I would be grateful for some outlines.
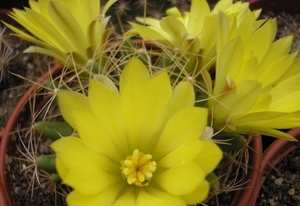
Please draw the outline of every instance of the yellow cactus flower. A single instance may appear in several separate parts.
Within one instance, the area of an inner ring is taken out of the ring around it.
[[[299,97],[300,93],[300,75],[299,71],[300,65],[300,60],[296,59],[297,53],[290,53],[292,41],[292,37],[289,36],[273,42],[276,31],[276,20],[268,20],[253,33],[251,25],[244,24],[244,35],[231,38],[228,43],[225,43],[221,53],[217,57],[215,81],[213,85],[211,79],[204,77],[208,86],[207,90],[211,97],[208,103],[213,119],[215,129],[224,129],[228,131],[233,131],[237,133],[257,133],[289,140],[295,140],[293,137],[276,129],[286,129],[300,127],[300,101]],[[228,38],[228,34],[233,34],[233,28],[227,28],[219,37],[218,41],[222,42],[224,38]],[[226,25],[229,21],[224,15],[219,18]]]
[[[209,184],[205,179],[206,175],[214,170],[223,154],[216,144],[211,141],[200,139],[206,127],[207,121],[207,109],[194,107],[194,96],[193,87],[187,82],[181,82],[172,90],[168,75],[164,72],[151,77],[146,67],[138,60],[134,58],[127,64],[120,77],[119,90],[106,76],[105,85],[96,80],[91,80],[88,97],[75,92],[63,91],[58,92],[58,102],[62,115],[71,126],[78,132],[79,138],[70,136],[62,138],[55,142],[51,146],[57,154],[56,165],[58,172],[64,183],[74,189],[67,197],[68,204],[73,206],[92,205],[112,205],[116,206],[123,205],[170,205],[175,206],[193,204],[203,201],[209,193]]]
[[[176,7],[167,10],[167,16],[159,20],[151,18],[136,18],[140,23],[148,25],[148,26],[132,23],[133,29],[127,32],[127,36],[132,36],[137,34],[145,40],[148,40],[162,43],[180,52],[185,55],[186,59],[193,62],[189,68],[186,68],[189,72],[194,69],[195,65],[199,70],[204,67],[209,69],[216,62],[213,60],[217,53],[216,45],[217,35],[218,33],[222,32],[222,22],[217,21],[217,15],[221,12],[231,20],[229,26],[236,24],[240,27],[239,32],[243,32],[244,25],[241,23],[246,15],[252,18],[250,24],[254,27],[262,24],[262,21],[255,22],[261,11],[250,11],[248,3],[244,3],[238,2],[233,4],[231,0],[223,0],[219,1],[211,12],[208,3],[204,0],[192,0],[190,12],[184,12],[182,15]],[[219,48],[221,44],[217,46]]]
[[[96,51],[100,51],[107,41],[109,34],[109,30],[105,28],[110,17],[105,17],[105,14],[108,9],[116,0],[109,0],[102,11],[100,13],[100,1],[90,0],[77,0],[73,1],[59,0],[29,0],[30,8],[25,8],[25,10],[13,9],[13,11],[10,15],[14,20],[20,24],[32,34],[29,34],[9,24],[5,23],[5,25],[17,34],[17,36],[39,46],[32,46],[24,52],[36,52],[48,55],[56,58],[63,63],[69,63],[71,66],[70,53],[75,62],[75,63],[84,64],[94,57]]]

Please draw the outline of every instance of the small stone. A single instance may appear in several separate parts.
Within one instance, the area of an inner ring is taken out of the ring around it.
[[[34,65],[32,63],[28,63],[27,66],[28,70],[33,70],[34,69]]]
[[[293,183],[296,179],[296,174],[292,174],[290,177],[290,179]]]
[[[282,183],[284,179],[281,177],[276,179],[275,180],[274,182],[275,184],[280,186]]]
[[[275,201],[273,199],[269,199],[269,202],[270,206],[275,206]]]
[[[28,55],[24,55],[23,58],[23,60],[24,62],[28,61],[29,57]]]
[[[12,99],[14,96],[11,92],[8,97],[10,98],[8,99]]]
[[[291,197],[295,200],[300,201],[300,196],[298,195],[294,195]]]
[[[294,188],[290,188],[292,189],[288,190],[288,194],[291,196],[293,196],[295,193],[295,189]]]

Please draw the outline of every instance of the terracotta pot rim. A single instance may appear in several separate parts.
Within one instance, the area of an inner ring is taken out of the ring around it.
[[[7,191],[9,187],[7,180],[6,173],[5,169],[6,163],[5,159],[8,146],[10,142],[10,134],[14,127],[18,119],[18,117],[21,111],[34,94],[37,90],[39,87],[39,85],[43,84],[48,78],[48,77],[61,70],[61,65],[55,64],[50,71],[47,72],[38,79],[35,84],[32,85],[24,94],[14,109],[3,131],[2,132],[2,136],[0,139],[0,181],[3,187],[6,192],[7,197],[11,197],[11,195],[10,191]],[[8,202],[4,205],[13,205],[11,198],[8,198]]]
[[[1,181],[0,182],[0,205],[3,206],[7,206],[9,201],[8,200],[7,194],[5,189]]]
[[[256,187],[254,194],[253,204],[255,204],[261,188],[265,181],[268,175],[271,171],[273,167],[274,167],[282,160],[284,156],[288,155],[290,153],[298,147],[297,142],[293,141],[289,141],[281,139],[277,139],[265,150],[263,154],[263,158],[261,164],[261,169],[260,174],[261,172],[261,177]],[[287,133],[293,136],[299,141],[300,141],[300,126],[299,128],[295,128],[288,131]]]

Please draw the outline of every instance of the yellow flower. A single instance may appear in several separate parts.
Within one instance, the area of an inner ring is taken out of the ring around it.
[[[10,15],[15,21],[19,23],[31,33],[30,35],[15,27],[6,23],[4,24],[16,33],[18,37],[38,45],[29,48],[24,52],[36,52],[48,55],[56,58],[65,63],[69,58],[69,66],[71,62],[69,55],[72,54],[76,63],[85,64],[88,60],[92,59],[95,52],[100,50],[107,41],[109,34],[109,30],[105,29],[109,19],[109,17],[105,17],[105,14],[108,9],[116,0],[109,0],[100,14],[100,1],[90,0],[75,0],[71,1],[63,0],[41,0],[37,1],[33,0],[29,0],[30,8],[25,8],[25,11],[17,9],[13,9],[13,11]]]
[[[223,129],[237,132],[238,133],[258,133],[262,134],[290,140],[295,140],[293,137],[275,129],[286,129],[300,126],[300,101],[299,97],[300,93],[300,75],[299,71],[300,65],[300,60],[296,59],[297,53],[290,53],[292,41],[292,37],[288,36],[273,43],[276,31],[276,20],[268,20],[263,25],[253,32],[251,25],[246,24],[244,27],[244,35],[232,38],[225,45],[217,59],[215,80],[213,85],[211,80],[206,77],[204,79],[208,86],[208,92],[212,98],[208,102],[215,129]],[[220,34],[219,41],[233,33],[234,28],[224,29],[224,33]],[[228,20],[225,18],[221,20],[226,24]]]
[[[192,0],[190,12],[184,12],[182,15],[176,7],[167,10],[167,16],[159,20],[151,18],[136,18],[140,23],[145,24],[150,26],[141,25],[134,23],[130,23],[134,28],[126,33],[130,36],[138,34],[145,40],[149,40],[162,43],[185,55],[186,59],[192,62],[190,68],[185,68],[189,71],[196,66],[200,69],[204,67],[209,68],[216,62],[213,60],[217,53],[217,47],[219,48],[222,44],[216,46],[217,34],[222,32],[222,27],[228,25],[223,25],[221,21],[217,21],[217,16],[221,13],[230,19],[229,25],[230,27],[236,24],[241,28],[237,32],[243,32],[244,25],[241,23],[246,15],[251,17],[250,25],[254,27],[261,24],[261,21],[257,22],[254,20],[259,16],[260,11],[251,12],[247,3],[238,2],[233,4],[231,0],[223,0],[219,1],[211,12],[206,0]]]
[[[204,132],[207,122],[207,109],[194,107],[194,95],[192,86],[186,82],[181,82],[172,90],[167,73],[163,72],[151,78],[145,66],[138,60],[134,58],[129,62],[120,76],[119,91],[113,83],[106,78],[105,85],[91,79],[88,97],[75,92],[60,91],[58,95],[58,101],[61,112],[66,121],[78,132],[80,138],[70,136],[62,138],[50,145],[57,154],[56,165],[58,172],[64,183],[75,189],[66,197],[69,205],[141,205],[146,206],[173,205],[171,206],[194,204],[204,200],[209,193],[209,184],[205,179],[206,175],[214,170],[221,158],[222,153],[216,144],[208,140],[199,139]]]

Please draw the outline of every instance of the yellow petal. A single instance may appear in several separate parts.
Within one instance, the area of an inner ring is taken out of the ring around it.
[[[44,47],[42,47],[30,46],[30,47],[24,50],[23,53],[35,53],[44,54],[55,58],[61,61],[61,62],[65,62],[68,58],[68,54],[66,54],[66,55],[58,51],[55,51],[55,49],[48,49]],[[68,66],[67,62],[66,63]]]
[[[201,151],[202,154],[203,146],[202,141],[196,138],[190,138],[184,142],[178,147],[166,155],[158,161],[157,160],[157,164],[161,167],[166,168],[172,167],[174,164],[178,164],[180,162],[191,161],[195,159]]]
[[[65,171],[62,172],[65,177],[64,182],[84,194],[89,195],[93,195],[103,191],[117,182],[122,182],[122,178],[121,174],[115,172],[119,172],[119,164],[113,162],[107,157],[93,152],[84,146],[83,142],[79,138],[73,137],[66,137],[54,142],[51,146],[57,154],[60,159],[68,166],[69,170],[66,175]],[[58,168],[58,172],[59,171],[65,168]],[[60,167],[60,164],[56,165]]]
[[[223,117],[229,114],[233,115],[240,115],[244,114],[250,110],[254,105],[259,97],[261,89],[261,85],[258,82],[250,80],[246,80],[230,90],[225,94],[215,101],[212,102],[213,111],[214,113],[214,117],[218,119]]]
[[[66,121],[76,130],[78,130],[77,128],[76,117],[77,115],[73,113],[76,112],[84,112],[88,113],[90,112],[88,98],[85,96],[79,93],[61,90],[57,95],[58,99],[58,103],[61,113]]]
[[[85,21],[85,23],[84,23],[86,26],[84,30],[88,29],[87,28],[87,24],[88,26],[91,21],[92,21],[98,16],[100,15],[100,1],[88,0],[80,0],[80,7],[81,12],[82,12],[80,16],[78,15],[79,17],[84,19]],[[71,0],[70,3],[73,3]],[[116,0],[114,0],[115,3]],[[87,11],[89,12],[86,12]]]
[[[175,47],[180,48],[183,41],[183,37],[182,34],[186,34],[188,33],[185,27],[182,23],[182,22],[177,19],[173,17],[165,17],[161,19],[160,23],[161,27],[172,39],[173,43]]]
[[[80,137],[87,146],[92,150],[97,152],[106,154],[110,154],[111,158],[120,160],[120,154],[116,152],[115,147],[113,143],[111,135],[108,130],[102,122],[91,112],[89,103],[88,98],[81,94],[75,92],[63,91],[58,92],[58,102],[60,110],[63,116],[68,123],[78,132]]]
[[[160,21],[156,19],[152,18],[149,18],[137,17],[136,20],[141,23],[144,24],[154,27],[161,28],[160,25]]]
[[[169,43],[167,42],[172,42],[172,39],[169,34],[167,34],[164,30],[153,27],[148,27],[137,24],[130,22],[130,23],[137,32],[144,40],[161,41],[167,44],[168,45],[172,45]]]
[[[194,90],[192,85],[190,83],[186,82],[181,82],[177,84],[173,90],[173,93],[171,101],[169,105],[168,104],[169,109],[168,118],[177,112],[184,108],[194,106],[195,100]]]
[[[271,44],[267,54],[266,55],[263,59],[260,64],[260,68],[263,70],[267,67],[269,67],[274,61],[275,60],[290,53],[291,46],[292,44],[292,40],[293,40],[292,36],[288,36],[283,38],[282,38]]]
[[[167,16],[171,16],[177,18],[183,17],[182,16],[179,10],[177,9],[179,8],[173,7],[169,9],[166,11]]]
[[[116,201],[111,205],[114,206],[124,206],[124,202],[125,203],[128,205],[136,205],[136,193],[138,192],[136,187],[127,187],[120,195]]]
[[[262,72],[258,72],[256,80],[262,82],[262,87],[264,88],[270,85],[278,79],[286,72],[293,62],[297,54],[298,53],[292,53],[292,54],[281,56],[280,58],[276,59],[275,58],[271,64],[267,67],[263,68],[259,68],[259,70],[257,70]]]
[[[155,175],[152,179],[154,180],[156,184],[158,184],[165,190],[171,194],[180,196],[189,194],[190,193],[196,189],[200,183],[204,180],[205,176],[205,175],[198,165],[196,163],[185,161],[187,162],[182,162],[180,165],[174,166],[164,172],[156,174]]]
[[[128,134],[128,138],[132,151],[136,148],[140,141],[144,142],[139,150],[146,152],[152,149],[149,144],[156,141],[155,137],[158,138],[157,133],[160,132],[160,127],[162,127],[165,120],[166,108],[171,99],[172,91],[169,79],[166,73],[162,73],[150,79],[149,78],[149,73],[143,64],[138,59],[132,59],[122,73],[120,82],[122,113]]]
[[[74,190],[68,194],[67,199],[66,198],[68,205],[77,206],[82,206],[82,205],[86,206],[105,205],[112,205],[113,203],[116,199],[121,190],[123,189],[124,185],[122,184],[115,184],[110,187],[102,192],[94,195],[85,195],[81,193],[78,190]]]
[[[106,14],[107,10],[118,0],[109,0],[105,5],[101,13],[102,14]],[[93,0],[89,0],[92,1],[93,3]]]
[[[208,174],[214,170],[217,166],[222,158],[222,152],[217,145],[209,140],[203,140],[201,141],[203,145],[201,152],[200,152],[195,160],[200,166],[202,170],[203,170],[205,174]]]
[[[140,98],[142,100],[138,110],[134,111],[136,112],[135,117],[139,126],[140,127],[136,129],[139,130],[139,138],[138,145],[141,145],[140,149],[145,152],[152,151],[154,146],[159,138],[159,135],[167,120],[166,115],[168,113],[168,109],[167,105],[170,103],[172,96],[172,90],[170,81],[166,71],[151,78],[145,85],[140,96],[134,99]],[[135,108],[132,109],[135,110]]]
[[[217,54],[221,52],[224,46],[228,41],[229,36],[230,28],[228,17],[227,15],[222,12],[219,12],[217,15],[217,20],[216,25],[218,30],[217,35],[217,39],[216,43],[217,47]]]
[[[222,84],[222,83],[227,76],[231,77],[234,81],[235,80],[239,73],[241,66],[243,58],[243,49],[240,38],[236,38],[225,44],[222,50],[222,51],[218,59],[217,58],[216,75],[215,82],[214,95],[216,95],[220,94],[226,90],[226,85]]]
[[[77,52],[80,54],[87,49],[88,45],[87,47],[86,37],[79,25],[79,24],[74,17],[67,8],[58,3],[54,1],[51,1],[49,5],[49,14],[53,21],[57,26],[63,33],[61,34],[68,38],[64,39],[72,46],[71,50]]]
[[[251,126],[249,127],[243,127],[237,128],[236,132],[245,133],[249,133],[253,134],[255,131],[255,133],[264,135],[278,138],[283,139],[290,141],[298,141],[294,137],[290,135],[285,132],[284,132],[270,128],[262,127],[257,127]]]
[[[104,49],[102,48],[106,42],[104,42],[105,38],[105,34],[106,30],[105,29],[107,24],[109,20],[109,17],[105,17],[107,18],[98,18],[90,22],[90,23],[87,29],[87,37],[89,45],[91,45],[92,49],[91,47],[92,53],[91,51],[91,56],[95,55],[94,51],[95,53],[97,50]]]
[[[95,81],[91,80],[90,84],[89,93],[89,100],[91,111],[98,119],[100,125],[96,125],[97,129],[102,131],[96,133],[101,133],[103,130],[103,135],[97,138],[107,138],[112,141],[116,151],[120,151],[124,158],[133,151],[129,150],[127,139],[126,129],[125,129],[123,120],[121,117],[121,109],[120,96],[118,92],[110,90],[106,86]],[[109,135],[104,135],[106,130]],[[89,122],[88,124],[96,124],[96,122],[94,123]]]
[[[263,112],[259,112],[247,114],[242,116],[235,119],[235,123],[239,126],[245,126],[264,127],[274,128],[285,129],[299,127],[300,125],[300,113],[286,113],[278,112],[267,111]]]
[[[192,138],[198,139],[203,134],[207,124],[207,110],[203,108],[198,108],[192,107],[190,108],[186,108],[181,110],[175,114],[168,120],[158,141],[154,152],[153,153],[153,157],[162,157],[169,153],[180,146],[183,143],[189,139]]]
[[[70,169],[67,164],[66,165],[63,159],[64,158],[61,158],[57,156],[55,160],[56,169],[59,175],[62,180],[66,178],[69,173]]]
[[[109,79],[106,75],[100,74],[95,74],[93,78],[93,79],[99,83],[100,83],[106,87],[110,90],[116,92],[118,92],[118,89],[111,79]],[[94,82],[93,80],[92,82]]]
[[[202,31],[205,18],[210,14],[210,9],[208,3],[207,4],[206,0],[192,0],[191,5],[189,20],[187,29],[190,35],[191,34],[195,36],[195,37],[199,36]],[[200,8],[200,12],[199,10]]]
[[[160,188],[156,188],[151,186],[151,184],[147,187],[145,187],[145,190],[150,194],[161,199],[162,200],[164,200],[164,205],[181,206],[186,206],[186,204],[182,199],[181,197],[175,196],[170,194],[165,191],[164,191]]]
[[[251,39],[249,42],[250,50],[253,50],[257,57],[259,64],[265,56],[267,51],[268,51],[269,47],[274,39],[276,32],[276,20],[272,19],[274,20],[269,20],[262,26],[253,34]]]
[[[164,206],[166,204],[165,200],[162,199],[157,197],[146,191],[146,188],[140,188],[137,197],[136,206]]]
[[[196,205],[196,204],[201,202],[205,200],[205,199],[208,195],[210,186],[209,187],[209,183],[205,180],[203,180],[192,193],[182,196],[182,197],[186,202],[189,205]]]

